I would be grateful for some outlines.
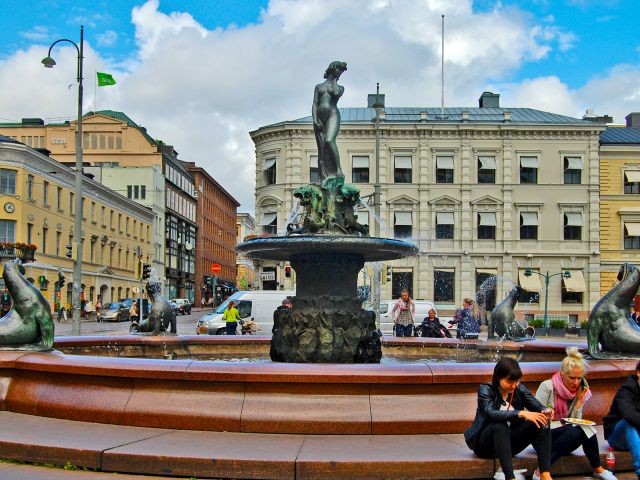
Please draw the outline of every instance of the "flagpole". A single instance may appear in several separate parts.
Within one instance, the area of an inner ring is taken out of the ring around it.
[[[441,38],[441,115],[444,119],[444,19],[446,15],[442,14]]]
[[[94,70],[94,101],[93,110],[95,113],[96,109],[96,105],[97,87],[97,70]]]

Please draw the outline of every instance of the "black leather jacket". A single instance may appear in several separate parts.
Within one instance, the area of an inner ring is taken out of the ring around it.
[[[502,398],[497,387],[491,383],[483,383],[479,386],[478,395],[478,405],[475,418],[471,425],[464,433],[465,440],[470,449],[475,450],[476,443],[481,431],[492,422],[501,422],[514,421],[518,420],[518,415],[520,411],[524,409],[535,412],[541,412],[545,408],[530,392],[524,385],[519,384],[514,393],[513,399],[511,403],[513,410],[500,410],[500,407],[507,404]]]
[[[625,419],[626,421],[637,429],[640,428],[640,387],[637,375],[630,375],[616,393],[613,400],[608,414],[603,418],[604,432],[605,439],[608,439],[615,426],[621,419]]]

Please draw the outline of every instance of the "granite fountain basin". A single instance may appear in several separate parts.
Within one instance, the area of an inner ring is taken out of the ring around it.
[[[179,336],[175,337],[66,337],[57,339],[54,353],[0,352],[1,405],[4,410],[27,414],[101,423],[181,429],[240,432],[329,434],[391,434],[460,433],[469,425],[475,412],[478,383],[491,379],[495,355],[512,355],[522,360],[525,384],[533,388],[556,371],[567,344],[536,341],[523,343],[421,338],[384,339],[384,354],[406,359],[409,363],[378,364],[313,364],[198,360],[190,357],[225,355],[243,356],[256,351],[267,352],[269,338]],[[595,395],[585,411],[585,417],[599,421],[606,412],[617,386],[634,370],[635,362],[628,360],[593,360],[588,378]],[[462,352],[471,363],[446,361]],[[486,363],[476,361],[486,352]],[[419,352],[423,361],[413,362]]]

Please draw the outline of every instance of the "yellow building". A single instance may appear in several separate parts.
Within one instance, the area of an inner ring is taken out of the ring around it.
[[[626,117],[627,127],[611,127],[602,133],[600,139],[600,184],[601,194],[600,198],[601,250],[601,273],[600,292],[602,296],[615,285],[618,271],[621,265],[626,262],[637,264],[640,260],[640,113],[632,113]]]
[[[12,243],[17,242],[36,245],[35,261],[25,265],[26,275],[37,286],[53,305],[58,299],[54,288],[60,270],[65,274],[66,282],[60,293],[61,304],[69,306],[71,299],[73,262],[67,255],[67,245],[72,245],[76,211],[74,212],[75,172],[46,155],[0,134],[0,242]],[[140,263],[149,263],[154,215],[150,210],[88,178],[83,178],[83,207],[82,230],[83,234],[82,279],[84,299],[104,303],[133,296],[140,286],[139,271]]]
[[[236,284],[240,290],[244,290],[257,288],[255,267],[252,260],[244,254],[237,254],[236,259]],[[242,243],[248,235],[255,235],[255,220],[249,213],[237,213],[237,244]]]

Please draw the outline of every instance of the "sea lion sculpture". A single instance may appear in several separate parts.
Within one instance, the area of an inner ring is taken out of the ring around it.
[[[640,271],[633,264],[625,263],[620,269],[617,278],[619,282],[597,302],[590,314],[587,327],[588,346],[590,355],[595,358],[623,358],[631,356],[640,356],[640,329],[630,317],[629,307],[640,285]]]
[[[517,322],[515,318],[514,308],[518,301],[519,296],[523,290],[520,286],[514,285],[507,297],[494,308],[489,319],[489,327],[488,337],[492,339],[494,331],[498,338],[505,338],[511,340],[522,341],[532,338],[532,333]]]
[[[161,294],[161,283],[156,281],[149,281],[146,285],[147,294],[152,306],[150,310],[148,318],[143,320],[138,324],[132,323],[130,330],[131,333],[137,333],[153,335],[159,335],[161,331],[166,331],[170,329],[170,334],[177,334],[177,329],[176,314],[170,304]]]
[[[3,278],[13,302],[13,308],[0,319],[0,350],[48,351],[52,349],[54,338],[54,324],[49,303],[39,290],[30,283],[24,276],[24,270],[20,259],[15,259],[7,262],[4,267]]]

